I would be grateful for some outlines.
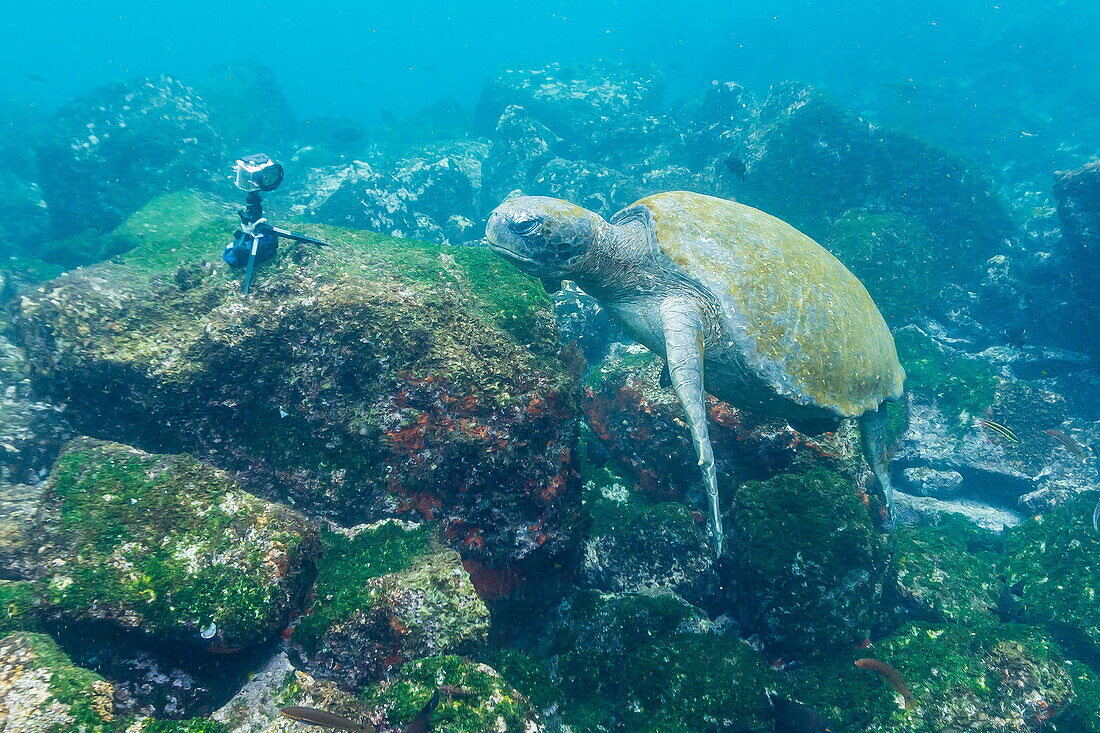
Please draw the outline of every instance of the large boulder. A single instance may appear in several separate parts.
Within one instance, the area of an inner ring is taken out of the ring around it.
[[[51,474],[37,520],[41,547],[38,554],[46,584],[46,601],[52,611],[68,619],[108,621],[122,628],[136,628],[162,640],[185,642],[223,650],[258,644],[277,634],[301,607],[317,542],[317,528],[296,512],[245,493],[229,475],[189,457],[151,455],[123,445],[79,439],[68,447]]]
[[[325,535],[311,604],[305,616],[296,624],[291,638],[301,651],[307,668],[315,675],[338,681],[352,690],[382,679],[407,662],[422,657],[473,651],[488,638],[489,612],[477,594],[457,552],[436,546],[428,529],[390,520]]]
[[[194,91],[173,78],[162,76],[104,86],[60,108],[51,128],[38,147],[39,182],[49,209],[55,235],[62,238],[76,235],[88,228],[108,232],[134,211],[159,194],[192,186],[210,186],[220,179],[227,166],[220,136],[211,125],[207,105]]]
[[[340,229],[310,227],[305,230],[330,242],[328,247],[284,245],[278,260],[259,269],[249,299],[239,297],[239,273],[205,264],[220,252],[230,222],[217,221],[191,232],[194,208],[179,200],[155,224],[166,239],[151,237],[126,255],[25,292],[14,320],[26,346],[36,389],[67,406],[66,416],[84,433],[162,452],[195,452],[237,472],[251,491],[304,505],[349,525],[404,513],[442,521],[446,538],[469,559],[500,564],[563,552],[571,543],[579,489],[572,465],[575,436],[574,379],[560,360],[547,297],[537,281],[529,279],[486,249],[437,247]]]
[[[523,191],[531,185],[543,167],[556,156],[556,152],[565,148],[561,138],[536,119],[523,106],[511,105],[506,108],[496,122],[491,137],[491,144],[485,161],[483,181],[481,192],[481,208],[486,212],[497,206],[507,195],[516,190]]]
[[[670,135],[664,120],[657,117],[663,93],[663,78],[655,67],[604,63],[570,66],[554,63],[542,68],[522,70],[509,70],[489,79],[484,86],[475,115],[475,124],[486,133],[493,128],[509,106],[518,105],[564,140],[570,151],[570,157],[588,158],[613,165],[633,161]]]
[[[206,105],[211,126],[220,133],[229,149],[230,157],[236,157],[265,151],[272,156],[285,149],[295,131],[294,115],[271,69],[260,64],[241,63],[211,67],[190,80],[192,88],[199,94]]]
[[[72,731],[87,733],[115,733],[121,728],[115,720],[112,686],[98,674],[75,666],[50,638],[40,634],[16,632],[0,638],[0,721],[3,730],[31,733],[68,733]]]
[[[985,733],[1033,733],[1047,730],[1074,702],[1076,684],[1058,645],[1036,628],[1009,624],[914,624],[907,625],[891,636],[876,641],[873,648],[837,651],[793,668],[785,675],[786,695],[818,711],[840,731],[931,733],[959,730],[979,730]],[[857,659],[869,657],[890,665],[897,670],[916,702],[904,705],[900,694],[879,673],[853,664]]]
[[[1095,357],[1100,354],[1095,333],[1100,323],[1100,308],[1095,294],[1100,286],[1100,161],[1093,161],[1079,169],[1057,173],[1053,191],[1064,236],[1070,247],[1065,267],[1068,272],[1068,280],[1074,301],[1072,311],[1076,316],[1066,325],[1068,334],[1080,334],[1077,342]]]
[[[801,473],[785,473],[765,481],[745,482],[735,495],[731,513],[730,544],[737,570],[733,607],[741,619],[743,633],[758,635],[765,644],[783,654],[797,653],[858,642],[869,636],[889,566],[885,539],[874,526],[866,495],[849,480],[820,467]]]

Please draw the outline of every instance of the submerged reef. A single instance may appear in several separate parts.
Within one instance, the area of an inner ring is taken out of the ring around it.
[[[93,90],[50,115],[1,99],[9,124],[0,128],[0,290],[0,679],[0,729],[92,733],[292,733],[303,726],[278,712],[285,706],[315,707],[387,731],[409,724],[439,692],[427,729],[460,733],[803,732],[818,715],[836,732],[1088,733],[1100,729],[1100,625],[1094,597],[1100,577],[1100,537],[1093,526],[1100,438],[1100,375],[1094,366],[1098,164],[1076,160],[1052,180],[979,165],[795,81],[759,94],[719,79],[692,98],[667,103],[657,68],[598,62],[505,70],[487,80],[475,110],[446,100],[372,130],[354,119],[296,118],[269,69],[255,65],[218,66],[189,79],[141,78]],[[809,436],[781,421],[711,399],[706,404],[729,540],[727,553],[715,558],[706,533],[705,498],[685,418],[660,359],[626,338],[597,302],[574,286],[530,279],[482,245],[487,213],[512,193],[563,197],[608,217],[640,196],[681,189],[734,199],[785,218],[816,238],[862,280],[889,322],[908,379],[905,397],[886,405],[896,499],[893,518],[875,491],[851,420]],[[258,267],[249,297],[218,255],[237,222],[221,171],[227,155],[262,145],[288,167],[284,187],[264,198],[272,220],[330,243],[325,248],[283,241],[275,258]]]

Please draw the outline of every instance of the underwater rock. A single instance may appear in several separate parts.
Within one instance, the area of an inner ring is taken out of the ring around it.
[[[701,519],[682,504],[671,502],[648,504],[608,469],[588,469],[584,472],[585,484],[584,509],[589,518],[590,529],[581,550],[580,585],[608,592],[630,592],[671,590],[696,603],[711,594],[719,584],[713,551]]]
[[[23,352],[5,337],[0,336],[0,484],[17,483],[37,484],[44,478],[62,446],[72,435],[64,419],[62,409],[33,398],[28,377],[28,365]]]
[[[50,232],[51,225],[48,207],[41,188],[37,183],[19,176],[11,171],[0,168],[0,198],[5,204],[4,216],[0,220],[0,246],[5,254],[24,255],[28,252],[34,252],[41,243],[52,238]]]
[[[315,678],[293,666],[284,652],[274,656],[257,672],[248,681],[233,698],[210,717],[215,721],[225,726],[228,733],[294,733],[302,730],[303,725],[282,715],[279,709],[289,706],[311,707],[332,712],[357,721],[369,722],[371,710],[354,695],[339,689],[335,684]]]
[[[208,109],[210,125],[222,135],[233,159],[259,151],[263,151],[273,156],[285,149],[295,131],[295,117],[271,69],[264,65],[251,63],[212,66],[188,81],[201,98]]]
[[[909,493],[924,496],[939,498],[952,498],[958,494],[964,478],[958,471],[950,470],[941,470],[925,467],[914,467],[901,469],[902,483]]]
[[[736,178],[744,177],[745,171],[745,141],[752,123],[752,117],[756,104],[751,95],[740,85],[731,81],[721,82],[714,80],[698,100],[683,111],[686,143],[685,163],[691,170],[698,171],[705,167],[709,161],[721,160],[723,172]]]
[[[773,680],[760,654],[737,638],[714,633],[706,615],[668,591],[627,594],[604,594],[582,590],[559,609],[551,631],[549,650],[558,682],[565,698],[563,721],[579,730],[624,729],[656,729],[680,732],[710,729],[763,730],[763,691]]]
[[[732,606],[741,617],[743,633],[757,635],[768,647],[788,654],[856,642],[868,635],[883,588],[889,560],[884,537],[875,529],[867,496],[852,481],[824,468],[813,468],[802,473],[783,473],[765,481],[745,481],[734,496],[731,514],[731,551],[738,570]]]
[[[221,138],[211,124],[207,106],[196,93],[173,78],[163,76],[104,86],[60,108],[49,133],[37,149],[40,181],[56,237],[68,238],[90,228],[103,233],[110,230],[156,195],[193,186],[209,187],[222,178],[216,173],[226,167]]]
[[[38,500],[44,488],[40,485],[14,484],[0,483],[0,578],[13,579],[27,578],[32,576],[40,541],[33,531],[34,516],[37,510]]]
[[[993,506],[985,502],[972,499],[939,499],[931,497],[915,496],[899,491],[895,491],[894,508],[895,520],[902,525],[917,525],[930,522],[934,524],[952,516],[961,516],[977,527],[995,533],[1000,533],[1009,528],[1017,526],[1023,521],[1023,516],[1017,512]]]
[[[39,612],[42,589],[37,582],[23,581],[0,580],[0,636],[16,631],[38,631],[41,625]]]
[[[868,648],[840,651],[792,668],[783,675],[789,697],[813,708],[843,731],[930,733],[971,730],[987,733],[1030,733],[1051,729],[1049,724],[1070,707],[1074,699],[1074,683],[1058,645],[1036,628],[1011,624],[941,624],[913,623]],[[909,709],[903,704],[901,695],[880,675],[854,665],[855,660],[869,657],[894,667],[916,701]]]
[[[1053,193],[1057,201],[1057,209],[1064,237],[1071,246],[1066,258],[1066,269],[1074,274],[1069,279],[1070,293],[1074,299],[1072,309],[1076,315],[1063,335],[1078,334],[1079,347],[1088,350],[1095,358],[1100,352],[1095,335],[1100,323],[1100,308],[1096,295],[1100,287],[1100,161],[1093,161],[1077,170],[1056,172]]]
[[[391,726],[407,726],[429,701],[436,690],[440,690],[439,702],[431,715],[430,729],[455,733],[482,733],[489,731],[504,733],[542,733],[544,729],[531,703],[489,666],[463,657],[448,655],[430,657],[408,663],[391,679],[368,689],[360,697],[363,703],[373,708],[373,719],[378,722],[384,720]]]
[[[889,537],[892,547],[895,584],[886,588],[886,603],[898,606],[894,613],[912,620],[941,622],[984,623],[993,620],[992,613],[996,611],[1005,586],[998,576],[1000,556],[996,551],[996,534],[977,528],[958,515],[946,515],[939,523],[898,527]]]
[[[538,69],[509,70],[489,79],[484,86],[475,113],[475,126],[486,132],[492,129],[509,106],[523,107],[530,116],[562,138],[570,149],[569,158],[586,158],[614,166],[622,162],[635,161],[668,135],[664,121],[657,117],[663,93],[663,78],[655,66],[636,66],[602,62],[573,66],[554,63]]]
[[[481,194],[481,205],[483,212],[495,208],[510,192],[527,189],[542,169],[563,147],[563,140],[531,116],[523,107],[512,105],[504,110],[496,124],[491,137],[491,144],[484,164]]]
[[[391,520],[324,535],[313,594],[314,600],[292,632],[291,640],[302,649],[306,669],[316,676],[337,680],[350,690],[382,679],[411,659],[472,651],[487,638],[490,617],[456,551],[435,546],[429,529]]]
[[[614,343],[628,340],[606,312],[596,300],[582,291],[569,281],[563,281],[560,290],[552,294],[554,316],[561,342],[566,345],[575,341],[590,366],[601,362],[608,350]]]
[[[73,665],[52,639],[41,634],[16,632],[0,638],[0,720],[5,730],[29,733],[68,733],[79,730],[85,733],[114,733],[121,728],[115,720],[112,686],[98,674]]]
[[[121,628],[137,628],[158,638],[223,650],[258,644],[277,634],[299,608],[305,591],[305,570],[316,551],[317,529],[293,510],[263,501],[241,490],[232,476],[186,456],[153,455],[119,444],[78,438],[63,452],[50,476],[37,519],[41,548],[38,559],[46,584],[46,605],[65,619],[109,621]]]
[[[572,161],[561,158],[554,158],[544,165],[528,186],[523,189],[525,194],[561,198],[598,213],[607,218],[639,198],[640,191],[632,180],[620,172],[589,161]]]
[[[680,500],[700,486],[698,465],[680,404],[671,388],[658,386],[664,361],[639,346],[619,347],[585,378],[581,405],[588,425],[607,451],[616,470],[633,483],[633,489],[655,500]],[[781,420],[759,418],[708,397],[710,433],[721,483],[765,478],[796,466],[827,465],[854,478],[864,471],[854,430],[849,425],[814,438],[803,436]]]
[[[1061,506],[1031,519],[1006,534],[1004,572],[1008,585],[1019,586],[1019,601],[1029,620],[1050,625],[1053,630],[1073,645],[1085,645],[1094,654],[1100,651],[1100,616],[1096,614],[1095,596],[1100,583],[1100,535],[1094,530],[1092,518],[1097,499],[1096,492],[1078,495]]]
[[[931,234],[934,268],[930,274],[950,277],[952,282],[977,280],[979,264],[999,249],[1014,230],[1010,216],[987,177],[961,158],[900,132],[883,131],[836,103],[830,96],[800,84],[786,83],[775,86],[760,108],[749,137],[744,183],[732,188],[740,200],[774,214],[823,242],[828,240],[832,223],[849,211],[862,209],[903,214],[924,225],[903,248],[907,259],[922,262],[928,253],[926,235]],[[852,264],[858,270],[860,254]],[[904,238],[903,226],[895,231]],[[897,277],[881,274],[890,282]],[[896,305],[905,306],[903,298]]]
[[[193,452],[237,472],[250,492],[285,499],[351,525],[401,513],[442,521],[446,538],[467,558],[502,566],[527,558],[549,557],[572,546],[580,491],[572,464],[576,432],[575,381],[559,357],[547,296],[538,282],[523,275],[486,249],[438,247],[334,228],[305,228],[331,244],[324,248],[284,245],[277,260],[260,268],[249,299],[239,298],[239,273],[201,264],[220,253],[230,222],[216,220],[168,240],[151,240],[116,260],[79,271],[24,294],[14,320],[28,351],[36,389],[66,405],[66,415],[78,429],[162,452]],[[160,217],[188,222],[185,202]]]

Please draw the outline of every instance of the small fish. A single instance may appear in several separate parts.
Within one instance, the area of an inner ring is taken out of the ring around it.
[[[1050,429],[1040,431],[1053,438],[1075,455],[1079,459],[1084,460],[1086,456],[1085,452],[1081,445],[1069,435],[1060,429]]]
[[[320,709],[305,707],[292,706],[280,709],[281,714],[293,720],[317,726],[322,726],[355,733],[375,733],[377,727],[368,723],[358,723],[346,717]]]
[[[816,711],[809,707],[772,694],[766,693],[767,713],[775,722],[775,733],[834,733],[835,729],[828,723]]]
[[[476,691],[456,686],[442,685],[438,687],[438,692],[455,697],[466,697],[475,695]]]
[[[40,84],[50,84],[50,81],[39,75],[29,72],[24,73],[24,77],[33,82]]]
[[[979,422],[981,426],[994,431],[1013,443],[1020,443],[1019,439],[1012,430],[994,421],[986,419],[981,419]]]
[[[730,154],[725,158],[724,163],[727,170],[732,174],[736,176],[741,180],[745,180],[747,169],[747,165],[741,158],[734,154]]]
[[[217,631],[217,627],[215,622],[211,620],[211,623],[206,627],[200,630],[200,637],[205,640],[211,639],[216,635]]]
[[[911,691],[904,682],[899,672],[889,664],[870,658],[864,658],[854,661],[855,666],[867,670],[873,671],[880,675],[903,697],[905,710],[911,711],[917,706],[917,702]]]
[[[1100,532],[1100,501],[1098,501],[1094,509],[1092,517],[1092,521],[1093,527],[1095,532]]]

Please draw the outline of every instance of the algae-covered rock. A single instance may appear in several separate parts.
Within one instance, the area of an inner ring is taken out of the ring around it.
[[[738,564],[735,607],[742,618],[745,631],[757,634],[768,645],[784,651],[809,650],[855,642],[869,635],[888,562],[885,541],[873,525],[868,498],[852,482],[831,471],[817,467],[803,473],[785,473],[764,481],[745,482],[736,493],[731,512],[734,560]]]
[[[893,325],[902,325],[912,318],[929,312],[945,282],[946,271],[936,260],[936,252],[930,232],[918,219],[902,214],[872,212],[862,208],[845,212],[833,225],[823,243],[867,288],[886,320]]]
[[[61,455],[49,481],[38,520],[42,545],[40,556],[47,586],[45,594],[49,607],[67,618],[107,620],[125,628],[137,628],[161,638],[232,649],[265,641],[285,626],[300,603],[304,589],[304,573],[316,549],[317,528],[291,509],[266,502],[243,491],[229,475],[186,456],[148,454],[124,445],[78,439]]]
[[[295,733],[302,730],[303,724],[280,714],[280,708],[291,706],[310,707],[330,711],[353,720],[367,722],[371,709],[354,695],[338,688],[334,683],[318,679],[294,667],[286,655],[281,653],[271,658],[234,696],[231,700],[212,714],[212,721],[232,733]]]
[[[575,382],[560,360],[547,297],[537,281],[527,278],[487,249],[441,247],[334,228],[304,228],[331,243],[326,247],[283,245],[278,260],[260,268],[248,299],[239,297],[239,272],[204,264],[216,258],[233,223],[219,219],[195,230],[196,206],[178,199],[150,204],[163,214],[154,237],[114,261],[87,268],[23,294],[15,319],[38,390],[67,405],[66,416],[84,432],[160,451],[197,453],[239,473],[247,488],[266,496],[284,498],[351,525],[401,513],[442,520],[447,539],[467,556],[499,565],[569,547],[579,494],[571,463],[576,430],[573,394]]]
[[[374,681],[411,659],[472,650],[487,639],[490,613],[477,595],[457,552],[436,546],[429,529],[391,520],[335,533],[325,533],[312,604],[294,629],[291,639],[300,646],[308,669],[316,675],[334,679],[353,689]]]
[[[0,729],[28,733],[113,733],[121,728],[115,719],[111,685],[98,674],[75,666],[50,638],[41,634],[16,632],[0,639]]]
[[[1097,305],[1096,292],[1100,285],[1100,174],[1100,161],[1092,161],[1079,169],[1057,172],[1053,193],[1057,201],[1057,209],[1062,231],[1069,248],[1065,269],[1073,275],[1067,279],[1072,302],[1072,315],[1068,325],[1058,337],[1066,341],[1074,348],[1083,348],[1095,357],[1100,352],[1094,332],[1100,323],[1100,309]]]
[[[37,562],[36,556],[41,542],[34,531],[34,516],[37,510],[39,498],[43,490],[42,485],[10,484],[0,484],[0,578],[9,579],[24,579],[32,576]]]
[[[395,726],[406,726],[429,701],[440,686],[459,688],[457,693],[441,691],[439,702],[431,716],[430,729],[459,733],[483,733],[488,730],[503,733],[540,733],[543,729],[536,712],[530,702],[510,685],[491,667],[459,656],[447,655],[420,659],[405,665],[393,679],[368,689],[362,696],[365,703],[373,707],[376,722],[384,720]]]
[[[990,532],[976,528],[960,516],[949,516],[936,526],[902,526],[891,534],[896,585],[887,593],[903,607],[902,612],[923,620],[978,623],[991,620],[991,612],[996,611],[1004,586],[998,576],[999,554],[995,551],[996,537]]]
[[[225,165],[220,136],[210,124],[208,109],[196,93],[173,78],[161,76],[105,86],[67,104],[57,113],[52,128],[37,148],[40,180],[56,236],[70,237],[88,229],[106,232],[158,194],[193,186],[211,186]]]
[[[926,733],[973,730],[988,733],[1043,731],[1074,699],[1074,684],[1058,645],[1036,628],[1009,624],[911,624],[867,649],[846,651],[794,667],[785,674],[788,696],[812,707],[843,731]],[[860,658],[874,658],[895,668],[916,701],[908,710],[899,694],[884,678],[872,670],[856,667],[854,661]]]
[[[585,378],[581,405],[588,425],[609,454],[613,467],[641,493],[653,499],[683,499],[685,495],[701,486],[697,460],[680,404],[672,388],[659,386],[664,361],[639,346],[615,350]],[[759,417],[708,397],[708,423],[721,485],[752,479],[763,479],[782,471],[805,466],[826,465],[854,478],[864,471],[856,434],[851,425],[842,425],[837,431],[810,438],[800,434],[781,420]]]
[[[589,530],[581,552],[581,585],[609,592],[633,592],[664,589],[672,590],[689,599],[698,599],[718,585],[713,549],[707,537],[702,519],[682,504],[671,502],[650,504],[630,490],[629,486],[607,468],[585,470],[584,509],[589,519]]]
[[[38,613],[42,589],[39,584],[29,581],[18,581],[0,580],[0,635],[15,631],[36,631],[40,625]]]
[[[1092,516],[1098,497],[1094,492],[1077,496],[1062,506],[1038,516],[1006,534],[1004,571],[1008,584],[1019,587],[1019,602],[1029,620],[1048,625],[1075,645],[1084,644],[1095,653],[1100,650],[1100,619],[1096,599],[1100,586],[1100,535],[1093,529]]]

